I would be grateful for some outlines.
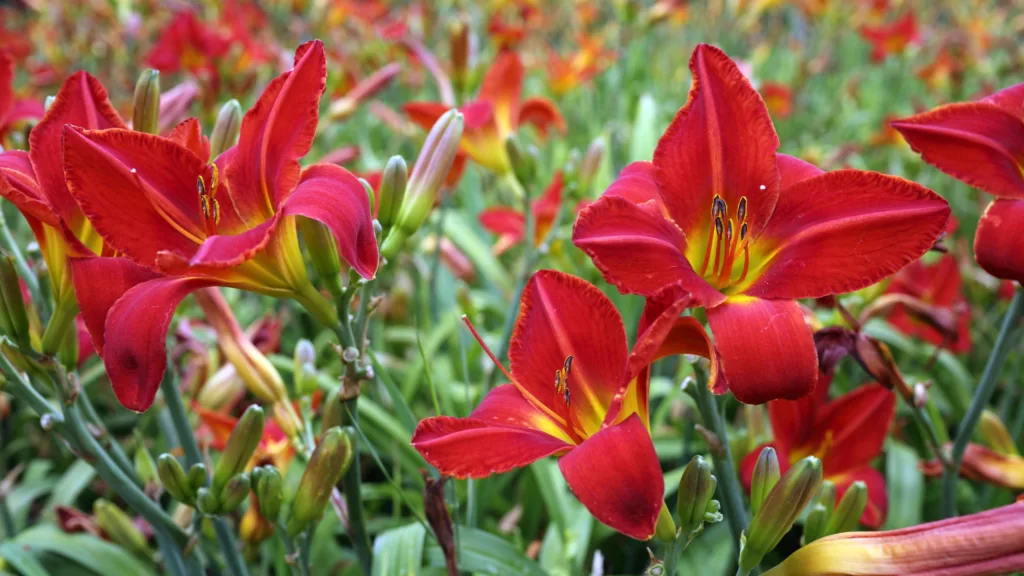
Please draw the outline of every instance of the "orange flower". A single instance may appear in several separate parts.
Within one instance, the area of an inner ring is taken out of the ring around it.
[[[766,82],[761,85],[760,92],[772,117],[782,119],[789,117],[792,111],[792,92],[786,84],[771,82]]]
[[[913,12],[909,11],[900,18],[890,23],[874,26],[865,26],[860,30],[861,35],[872,47],[872,58],[877,62],[881,62],[891,54],[900,54],[913,42],[917,41],[918,33],[916,19]]]
[[[580,48],[570,55],[563,56],[553,50],[549,51],[548,64],[549,84],[552,91],[557,95],[562,95],[578,87],[589,80],[608,67],[614,60],[616,56],[615,51],[603,48],[600,40],[592,37],[583,37],[580,42]]]

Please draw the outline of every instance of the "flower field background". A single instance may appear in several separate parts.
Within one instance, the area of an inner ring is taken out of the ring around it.
[[[1024,571],[1024,343],[1024,44],[1024,5],[1011,1],[818,0],[389,2],[381,0],[20,2],[0,5],[0,576],[143,574],[373,574],[772,574],[1006,574]]]

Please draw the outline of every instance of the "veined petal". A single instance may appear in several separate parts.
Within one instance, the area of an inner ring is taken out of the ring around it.
[[[950,211],[946,201],[927,188],[897,177],[855,170],[840,170],[805,179],[787,188],[762,234],[751,246],[751,261],[765,261],[758,271],[752,271],[753,283],[743,291],[750,296],[774,299],[809,298],[854,291],[872,284],[894,273],[927,252],[945,229]]]
[[[191,152],[204,161],[210,157],[210,148],[209,139],[202,134],[202,129],[198,120],[194,118],[188,118],[175,126],[167,136],[169,139],[190,150]]]
[[[609,299],[596,287],[577,277],[551,270],[541,270],[532,277],[524,290],[509,350],[511,371],[521,389],[566,422],[584,432],[583,436],[597,432],[613,399],[619,390],[627,361],[627,347],[625,330],[618,312]],[[574,357],[566,378],[570,401],[556,389],[555,375],[564,365],[569,355]]]
[[[518,119],[519,125],[530,124],[534,126],[542,137],[546,137],[552,129],[564,134],[567,128],[565,120],[554,103],[546,98],[532,97],[524,100],[520,108]]]
[[[365,278],[373,278],[377,270],[379,257],[368,196],[359,180],[348,171],[336,165],[315,164],[304,171],[297,187],[280,208],[282,216],[303,216],[319,221],[329,229],[336,239],[340,256],[358,273]]]
[[[89,332],[94,348],[101,357],[104,352],[106,321],[111,308],[128,290],[141,283],[162,277],[126,258],[104,257],[70,258],[72,276],[75,292],[82,318]]]
[[[1024,219],[1024,200],[1006,199],[995,199],[986,209],[979,222],[974,243],[975,256],[978,263],[985,271],[998,278],[1024,282],[1024,236],[1019,232]]]
[[[163,250],[173,250],[190,257],[205,236],[202,212],[196,186],[200,178],[211,184],[213,180],[212,171],[206,163],[187,149],[168,139],[129,130],[84,131],[70,127],[65,130],[64,147],[64,166],[69,189],[100,235],[113,247],[144,266],[154,267],[157,253]]]
[[[600,521],[622,533],[638,540],[647,540],[653,535],[663,503],[664,482],[659,461],[649,434],[639,416],[633,415],[620,424],[605,427],[559,459],[559,466],[571,490],[585,507]]]
[[[992,102],[950,104],[915,116],[893,122],[892,126],[901,133],[915,151],[921,154],[924,160],[948,174],[971,185],[1000,197],[1024,198],[1024,117],[1015,115]]]
[[[31,159],[40,188],[50,204],[69,226],[76,227],[81,219],[81,210],[69,191],[62,162],[62,142],[64,126],[68,124],[90,130],[126,127],[108,100],[107,92],[98,80],[83,71],[78,71],[65,81],[43,118],[32,130],[29,137]]]
[[[444,474],[458,478],[480,478],[529,464],[543,457],[569,450],[573,445],[571,441],[554,421],[523,397],[513,384],[506,384],[491,390],[469,418],[436,417],[425,419],[418,424],[411,442],[424,458]]]
[[[115,395],[124,407],[139,412],[147,410],[152,404],[166,369],[166,334],[175,310],[182,299],[192,291],[216,284],[209,280],[198,278],[179,278],[161,277],[138,284],[130,289],[110,307],[105,324],[103,358]]]
[[[795,184],[808,178],[822,174],[824,171],[810,163],[798,158],[789,155],[781,154],[776,154],[776,159],[780,176],[780,195],[784,195],[786,189]]]
[[[233,202],[240,217],[251,227],[268,220],[297,185],[300,178],[299,160],[309,151],[316,131],[319,102],[326,83],[326,62],[322,43],[317,40],[302,45],[297,49],[294,68],[271,81],[256,103],[243,117],[240,136],[235,157],[226,170]]]
[[[14,64],[13,60],[5,50],[0,50],[0,133],[4,129],[8,114],[12,107],[14,102],[14,95],[12,87],[14,76]]]
[[[833,481],[836,488],[836,502],[840,500],[854,481],[863,481],[867,487],[868,501],[859,523],[870,529],[878,529],[884,523],[888,506],[887,490],[884,476],[876,469],[869,467],[863,467],[847,472],[840,476],[833,476],[826,471],[826,479]]]
[[[1024,490],[1024,458],[1015,454],[1002,454],[980,444],[969,443],[965,451],[960,471],[960,475],[966,478],[980,481],[1017,491]],[[941,476],[944,471],[944,465],[937,459],[929,462],[921,463],[920,467],[924,474],[930,476]],[[945,449],[950,449],[948,444]]]
[[[827,474],[839,474],[854,468],[860,468],[868,465],[880,454],[895,412],[895,394],[878,384],[864,385],[836,399],[819,410],[810,440],[813,444],[828,446],[822,457],[822,465]]]
[[[403,105],[403,110],[412,122],[416,124],[425,130],[429,130],[439,118],[451,108],[451,107],[438,102],[410,102]]]
[[[707,309],[707,316],[730,388],[739,401],[749,404],[759,404],[776,399],[798,399],[811,392],[818,378],[818,362],[812,334],[797,303],[791,300],[768,300],[745,297],[733,297],[716,307]]]
[[[490,102],[494,110],[494,117],[500,134],[508,135],[514,133],[516,127],[519,123],[519,101],[524,73],[524,68],[517,54],[513,51],[504,51],[499,54],[483,79],[478,95],[478,100]]]
[[[656,169],[653,163],[641,161],[627,165],[604,193],[603,196],[616,196],[624,198],[638,205],[654,208],[658,213],[663,214],[665,218],[670,218],[657,184],[656,175]]]
[[[678,113],[659,141],[653,159],[663,198],[673,218],[686,234],[696,230],[710,230],[713,226],[712,208],[715,196],[727,203],[723,221],[735,220],[734,229],[740,229],[738,214],[741,199],[746,198],[744,210],[750,236],[756,237],[772,213],[779,196],[779,175],[775,155],[779,142],[764,102],[735,64],[719,49],[701,43],[689,61],[693,79],[687,103]]]
[[[27,218],[31,218],[55,228],[60,228],[60,220],[40,190],[27,152],[14,150],[0,152],[0,196],[9,201]]]
[[[988,102],[1000,107],[1019,118],[1024,118],[1024,83],[1020,83],[1000,90],[983,99],[982,102]]]
[[[505,207],[496,207],[483,210],[479,216],[479,222],[484,229],[498,236],[498,240],[493,249],[495,255],[499,255],[522,240],[524,235],[525,221],[521,213],[511,208]]]
[[[605,195],[595,203],[582,210],[574,226],[573,243],[589,255],[606,280],[625,293],[636,293],[648,296],[653,295],[666,286],[678,283],[696,299],[697,305],[712,306],[723,301],[725,297],[696,274],[684,254],[686,239],[678,226],[655,211],[647,209],[621,197]]]
[[[767,403],[768,414],[772,429],[775,447],[784,449],[787,454],[793,449],[808,444],[814,433],[818,414],[827,402],[828,392],[832,379],[830,374],[819,373],[818,378],[811,393],[796,400],[774,400]]]
[[[266,248],[279,224],[283,214],[279,212],[266,221],[235,235],[216,235],[206,238],[188,261],[188,266],[214,269],[221,269],[235,267],[250,259],[258,252]],[[172,273],[172,268],[161,266],[162,270],[168,273]],[[159,264],[163,265],[166,261],[161,259]]]

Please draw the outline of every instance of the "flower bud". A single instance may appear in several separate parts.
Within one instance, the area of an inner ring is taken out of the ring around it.
[[[505,142],[505,149],[514,175],[521,185],[525,185],[533,181],[536,171],[536,161],[534,156],[528,149],[524,150],[518,139],[514,136],[510,136]]]
[[[324,434],[310,458],[301,478],[293,503],[287,529],[289,536],[294,538],[311,522],[321,515],[328,502],[331,493],[350,463],[352,455],[352,445],[348,433],[341,428],[332,428]]]
[[[134,455],[134,465],[136,473],[145,485],[149,486],[154,484],[158,479],[158,473],[156,463],[148,449],[140,438],[136,443],[136,449]]]
[[[774,549],[786,533],[790,530],[802,511],[819,491],[822,480],[822,465],[818,458],[810,456],[794,464],[769,493],[762,503],[759,511],[755,513],[741,546],[740,559],[740,569],[747,573],[759,564],[764,555]]]
[[[133,117],[132,126],[133,130],[150,134],[157,134],[159,130],[160,92],[160,72],[151,68],[143,71],[138,80],[135,89],[133,105]]]
[[[231,99],[222,106],[210,137],[211,158],[215,158],[236,144],[239,137],[243,113],[239,102],[235,99]]]
[[[219,494],[230,480],[240,473],[244,471],[250,459],[258,446],[263,434],[265,418],[262,408],[257,405],[251,405],[245,411],[236,424],[228,440],[224,450],[215,468],[212,483],[214,493]]]
[[[401,156],[395,155],[390,158],[384,169],[381,179],[377,208],[377,219],[386,232],[397,220],[406,191],[408,180],[408,169],[405,161]]]
[[[393,258],[402,248],[406,240],[420,228],[429,215],[456,156],[463,131],[464,123],[463,115],[456,110],[450,110],[440,117],[428,134],[423,147],[411,173],[403,202],[397,219],[381,250],[383,256],[388,259]]]
[[[178,501],[191,506],[195,504],[195,492],[192,488],[182,466],[174,456],[165,452],[158,457],[157,466],[158,475],[165,490],[169,495]]]
[[[830,513],[834,510],[836,502],[836,488],[833,482],[825,479],[822,484],[821,489],[818,495],[815,499],[815,504],[822,504]]]
[[[856,530],[867,504],[868,490],[865,482],[859,480],[852,483],[839,502],[830,519],[824,534],[829,535]]]
[[[452,67],[452,80],[461,93],[465,87],[468,78],[476,42],[470,23],[468,15],[463,13],[454,19],[449,28],[449,37],[450,59]]]
[[[218,512],[223,514],[233,512],[245,499],[248,495],[251,487],[249,474],[243,472],[230,479],[218,497]]]
[[[830,511],[822,503],[815,503],[805,519],[801,544],[806,545],[826,535],[827,533],[827,526],[830,521]]]
[[[293,357],[294,361],[294,384],[296,392],[299,396],[306,396],[312,394],[317,388],[317,382],[316,353],[312,342],[306,339],[300,339],[296,346]]]
[[[205,464],[201,463],[195,463],[188,469],[187,476],[188,484],[193,491],[200,489],[206,485],[208,476]]]
[[[218,502],[216,497],[212,491],[208,488],[204,487],[198,490],[196,494],[196,506],[203,514],[210,515],[216,515],[218,512]]]
[[[325,432],[336,427],[345,425],[344,411],[345,409],[342,396],[342,387],[338,387],[329,394],[323,404],[322,411],[321,430]]]
[[[980,438],[981,442],[997,453],[1005,455],[1018,455],[1018,451],[1015,443],[1011,435],[997,414],[993,410],[985,409],[982,413],[981,417],[979,421],[977,434]]]
[[[147,556],[149,555],[147,539],[135,525],[130,517],[122,510],[112,503],[102,498],[95,501],[93,505],[93,512],[97,525],[112,542],[134,553]]]
[[[600,167],[603,154],[605,150],[605,146],[603,138],[597,138],[591,142],[580,164],[578,175],[579,188],[586,194],[589,190]]]
[[[315,271],[320,279],[327,282],[338,276],[341,270],[341,263],[338,253],[337,242],[330,230],[319,221],[304,217],[297,218],[298,225]]]
[[[0,258],[0,329],[22,348],[30,349],[30,333],[28,315],[25,303],[23,299],[19,279],[12,258],[4,253]]]
[[[276,521],[279,515],[281,507],[283,490],[282,486],[283,484],[282,476],[275,466],[265,466],[260,468],[262,472],[255,484],[255,492],[261,513],[264,517],[272,522]]]
[[[751,482],[751,493],[750,497],[752,513],[756,515],[765,499],[777,483],[781,477],[780,466],[776,452],[773,447],[764,447],[758,457],[754,469]]]
[[[684,535],[689,535],[702,529],[706,512],[716,489],[717,479],[711,472],[711,465],[699,455],[692,458],[685,468],[680,481],[677,499],[677,511],[680,529]]]

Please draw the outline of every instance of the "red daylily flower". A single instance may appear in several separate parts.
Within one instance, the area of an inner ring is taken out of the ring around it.
[[[338,166],[316,164],[300,171],[299,161],[309,150],[315,133],[319,101],[326,82],[326,63],[321,42],[313,41],[298,47],[294,68],[272,80],[253,108],[243,118],[239,143],[208,165],[209,145],[195,120],[185,121],[167,138],[119,129],[87,130],[70,126],[64,130],[64,171],[72,194],[106,243],[122,257],[77,259],[72,264],[76,293],[96,348],[104,360],[115,392],[124,406],[139,411],[150,407],[166,366],[164,337],[177,304],[190,292],[210,286],[236,287],[279,297],[293,297],[323,321],[333,321],[334,311],[310,283],[299,247],[295,216],[305,216],[322,222],[335,234],[342,259],[366,279],[376,274],[378,254],[367,195],[355,176]]]
[[[500,175],[510,172],[511,166],[505,146],[506,139],[515,134],[522,124],[533,124],[543,137],[552,127],[564,133],[566,128],[565,121],[553,102],[537,97],[520,100],[524,69],[517,54],[509,51],[500,54],[485,77],[476,100],[466,104],[459,109],[465,118],[465,127],[460,145],[460,155],[452,169],[452,173],[461,173],[462,157],[467,156],[482,166]],[[404,110],[413,122],[428,130],[451,107],[441,103],[429,102],[413,102],[405,105]]]
[[[785,84],[770,82],[766,82],[761,85],[760,93],[772,117],[783,119],[788,118],[792,112],[792,91]]]
[[[938,346],[948,346],[951,352],[960,353],[970,350],[970,314],[966,301],[961,293],[962,279],[957,260],[953,255],[945,254],[936,263],[926,264],[920,260],[913,262],[894,276],[886,292],[892,294],[905,294],[917,299],[929,306],[953,311],[956,316],[956,339],[951,341],[949,337],[930,325],[917,319],[906,311],[901,305],[897,305],[888,316],[889,322],[905,334],[922,339]]]
[[[978,225],[974,246],[976,260],[985,271],[1001,279],[1024,281],[1024,238],[1017,229],[1024,220],[1024,84],[1017,84],[976,102],[950,104],[891,123],[924,160],[949,175],[997,197],[986,209]]]
[[[588,254],[606,279],[622,292],[650,296],[676,282],[693,297],[692,305],[706,307],[726,381],[708,383],[720,392],[727,386],[742,403],[759,403],[778,398],[797,399],[811,391],[818,376],[818,362],[811,331],[796,300],[859,290],[897,271],[928,251],[945,228],[950,209],[943,199],[926,188],[897,177],[856,170],[825,172],[796,158],[776,153],[779,143],[765,105],[735,64],[719,49],[700,44],[690,60],[694,78],[688,101],[659,140],[652,162],[636,162],[626,167],[599,200],[582,211],[573,229],[573,242]]]
[[[13,89],[14,73],[14,59],[6,52],[0,49],[0,142],[12,126],[26,120],[42,118],[44,111],[43,103],[37,100],[17,98]]]
[[[640,327],[640,334],[630,354],[622,321],[612,303],[596,287],[576,277],[546,269],[535,274],[525,288],[510,347],[511,373],[505,372],[511,383],[493,389],[468,418],[436,417],[421,421],[411,443],[431,463],[447,476],[479,478],[524,466],[549,455],[560,455],[559,465],[572,491],[596,518],[632,538],[644,540],[654,535],[656,522],[663,505],[663,481],[660,465],[649,434],[647,367],[657,357],[690,351],[674,340],[673,329],[684,304],[680,301],[666,308],[654,321]]]
[[[562,95],[578,87],[595,76],[614,62],[616,54],[613,50],[605,49],[599,39],[592,37],[585,37],[581,39],[579,48],[571,55],[564,57],[553,50],[549,52],[548,65],[549,86],[556,95]]]
[[[861,37],[872,46],[872,58],[877,62],[881,62],[888,56],[892,54],[901,54],[911,43],[916,41],[918,37],[918,30],[915,16],[913,12],[908,12],[900,18],[890,23],[876,26],[864,26],[860,31]]]
[[[962,477],[987,483],[1017,491],[1024,491],[1024,458],[1015,452],[1011,453],[1002,453],[980,444],[969,443],[965,451],[959,473]],[[920,468],[925,475],[934,477],[941,476],[944,471],[944,465],[937,459],[932,461],[921,463]],[[947,445],[944,449],[949,450],[951,446]]]
[[[498,236],[498,240],[493,249],[494,255],[499,255],[520,242],[525,234],[525,221],[522,213],[510,207],[488,208],[480,213],[479,220],[482,226],[487,230]],[[558,214],[563,186],[563,174],[558,172],[542,196],[532,203],[534,222],[534,236],[533,241],[535,245],[540,245],[546,237]]]
[[[214,30],[204,24],[192,10],[184,10],[177,13],[166,27],[161,35],[146,57],[146,62],[155,69],[170,73],[186,70],[193,73],[204,71],[215,72],[215,61],[226,54],[230,47],[229,41]]]
[[[768,403],[768,412],[774,436],[774,441],[756,448],[743,459],[740,472],[743,481],[749,491],[755,463],[762,448],[770,446],[776,450],[783,474],[794,463],[805,457],[813,455],[822,461],[824,478],[836,484],[837,499],[841,497],[854,481],[864,481],[868,489],[868,504],[861,519],[862,525],[877,529],[884,521],[887,508],[887,492],[883,475],[870,465],[873,460],[880,455],[895,411],[895,395],[878,384],[865,385],[834,400],[828,401],[828,386],[832,378],[823,374],[814,391],[799,401],[777,400]]]
[[[262,436],[255,451],[247,464],[246,470],[265,464],[272,464],[284,473],[295,456],[295,450],[288,437],[280,428],[274,420],[268,420],[265,424]],[[193,405],[193,409],[199,416],[201,425],[197,432],[197,436],[205,441],[213,450],[223,451],[232,432],[237,424],[238,419],[225,413],[208,409],[198,405]]]

